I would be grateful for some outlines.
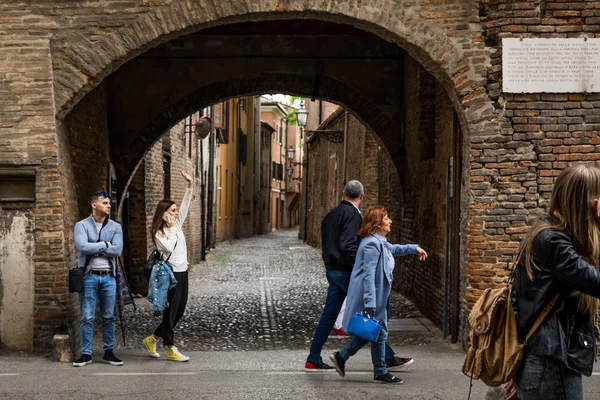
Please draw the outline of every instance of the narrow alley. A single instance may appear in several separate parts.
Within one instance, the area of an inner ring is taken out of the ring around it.
[[[251,238],[222,243],[212,251],[206,262],[194,265],[190,271],[190,294],[185,316],[175,330],[176,344],[184,351],[235,350],[255,350],[308,349],[316,325],[321,314],[327,288],[327,283],[319,250],[305,244],[298,238],[298,229],[289,229]],[[439,331],[431,326],[411,304],[395,293],[392,300],[394,317],[404,317],[391,323],[391,339],[404,342],[425,343],[439,336]],[[161,319],[152,316],[151,304],[144,298],[136,298],[137,311],[127,306],[127,348],[143,349],[142,339],[157,326]],[[332,336],[327,345],[332,348],[338,347],[345,337]],[[101,349],[101,335],[99,329],[95,336],[95,344]],[[117,332],[117,345],[122,346],[121,333]]]

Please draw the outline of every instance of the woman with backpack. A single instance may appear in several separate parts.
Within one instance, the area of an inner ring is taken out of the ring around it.
[[[188,183],[180,208],[171,200],[162,200],[158,203],[151,226],[151,234],[154,242],[163,260],[167,259],[172,268],[177,284],[167,292],[168,306],[164,309],[162,322],[150,336],[146,337],[143,341],[151,357],[159,358],[160,354],[156,351],[158,340],[162,337],[163,345],[167,346],[167,360],[184,362],[189,360],[188,356],[182,355],[174,345],[174,328],[184,314],[188,297],[188,270],[187,249],[185,237],[182,227],[187,216],[192,196],[192,177],[181,169],[181,173]]]
[[[348,333],[348,327],[353,316],[357,313],[363,312],[380,323],[379,334],[375,341],[371,343],[371,351],[374,370],[374,383],[384,383],[401,384],[403,380],[387,372],[385,357],[385,349],[387,334],[388,309],[394,265],[394,256],[405,256],[411,254],[418,255],[420,261],[427,259],[427,254],[418,244],[400,245],[391,244],[385,239],[391,230],[392,221],[388,216],[384,207],[380,206],[369,207],[358,234],[359,237],[363,238],[358,248],[347,294],[347,302],[342,325],[344,330]],[[357,336],[352,336],[352,340],[341,350],[330,355],[330,359],[338,373],[344,378],[346,361],[369,342]]]
[[[595,352],[595,328],[600,288],[600,169],[594,166],[578,164],[567,168],[557,177],[551,197],[549,212],[540,217],[525,237],[519,249],[520,258],[516,268],[511,299],[516,318],[519,340],[522,344],[534,322],[548,304],[556,298],[556,303],[524,349],[523,358],[512,383],[521,400],[583,400],[582,375],[591,376]]]

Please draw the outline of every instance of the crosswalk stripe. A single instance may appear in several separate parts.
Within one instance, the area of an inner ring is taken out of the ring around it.
[[[92,375],[99,376],[152,376],[169,375],[174,376],[193,375],[197,375],[197,372],[124,372],[120,373],[92,373]]]
[[[316,372],[294,371],[268,371],[264,373],[267,375],[304,375],[309,376],[313,375],[318,376],[324,375],[339,376],[336,371]],[[353,371],[351,372],[346,372],[346,375],[359,375],[372,374],[372,372],[363,372]]]

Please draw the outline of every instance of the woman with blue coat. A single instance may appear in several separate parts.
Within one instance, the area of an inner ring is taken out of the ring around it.
[[[343,323],[343,328],[346,332],[352,316],[363,311],[379,322],[380,331],[376,341],[371,343],[372,360],[374,368],[374,383],[403,383],[401,379],[390,374],[386,368],[385,357],[385,343],[387,336],[388,306],[395,262],[393,257],[416,254],[422,262],[427,258],[427,254],[418,244],[396,245],[387,242],[386,237],[391,230],[392,222],[383,206],[376,206],[368,209],[358,234],[362,239],[358,249],[347,295],[347,303]],[[339,351],[329,356],[339,375],[345,376],[345,362],[369,342],[354,335],[351,341]]]

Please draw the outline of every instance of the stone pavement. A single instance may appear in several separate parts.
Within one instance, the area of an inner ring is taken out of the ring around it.
[[[403,385],[372,384],[372,367],[369,348],[363,349],[347,363],[347,377],[342,378],[335,373],[305,373],[303,368],[311,338],[325,298],[326,282],[318,251],[296,240],[297,230],[287,230],[263,236],[222,244],[210,254],[209,261],[192,267],[190,301],[186,315],[176,333],[176,344],[191,360],[186,363],[166,362],[164,349],[160,349],[161,359],[150,358],[142,347],[141,340],[159,321],[151,316],[151,305],[145,299],[138,299],[139,311],[128,310],[128,347],[122,348],[119,331],[116,353],[126,364],[120,368],[101,363],[101,337],[96,335],[93,364],[80,368],[51,361],[49,357],[18,353],[0,353],[0,400],[68,400],[109,399],[113,400],[194,399],[373,399],[460,400],[468,398],[469,380],[460,371],[464,357],[462,348],[443,339],[439,331],[408,302],[396,294],[392,300],[393,313],[400,318],[390,321],[390,342],[400,355],[415,357],[415,363],[395,373],[404,379]],[[583,381],[586,399],[600,398],[600,377],[594,376]],[[472,400],[492,400],[499,398],[477,380],[473,387]],[[324,357],[345,343],[348,337],[330,336],[323,353]]]
[[[299,231],[291,229],[241,240],[220,243],[208,256],[208,261],[192,266],[190,272],[190,289],[188,305],[185,316],[175,330],[175,342],[181,351],[236,350],[277,350],[282,349],[307,350],[322,310],[327,288],[320,251],[302,243],[297,237]],[[441,340],[439,331],[405,299],[395,292],[391,302],[402,306],[392,307],[392,312],[403,318],[390,321],[390,343],[398,345],[402,343],[428,343],[434,340]],[[139,310],[134,312],[132,307],[127,307],[127,348],[143,349],[142,340],[160,323],[160,318],[153,317],[150,303],[142,297],[135,300]],[[102,349],[99,318],[97,318],[94,345],[96,352]],[[347,338],[332,336],[326,345],[330,348],[338,348]],[[117,349],[122,347],[121,334],[117,328]]]
[[[469,379],[461,374],[460,369],[464,355],[461,349],[443,342],[423,345],[405,345],[401,350],[415,357],[415,363],[396,373],[405,381],[403,385],[385,385],[372,383],[372,368],[369,350],[362,350],[347,363],[347,377],[342,378],[334,372],[317,374],[304,372],[301,368],[306,356],[306,350],[234,351],[191,351],[187,353],[192,359],[186,363],[169,362],[162,358],[152,359],[139,349],[120,349],[118,354],[126,364],[120,368],[100,363],[101,354],[95,354],[93,363],[80,369],[33,355],[0,353],[0,400],[149,400],[230,399],[341,400],[345,399],[460,400],[468,399]],[[600,399],[600,376],[583,379],[586,400]],[[471,400],[495,400],[499,398],[488,396],[488,388],[475,380]]]

